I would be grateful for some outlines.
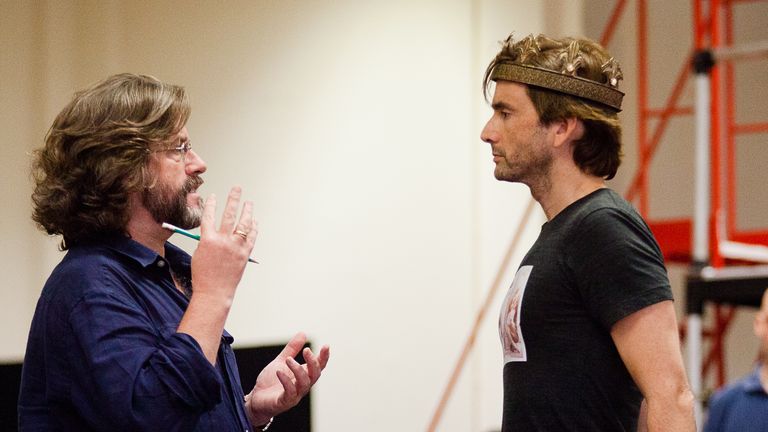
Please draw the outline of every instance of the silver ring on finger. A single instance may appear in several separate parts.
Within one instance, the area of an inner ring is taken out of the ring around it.
[[[233,233],[239,236],[244,240],[247,240],[247,235],[249,234],[244,231],[240,230],[237,230]]]

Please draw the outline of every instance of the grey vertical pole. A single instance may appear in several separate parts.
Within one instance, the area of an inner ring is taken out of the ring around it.
[[[695,187],[692,246],[692,256],[694,271],[698,271],[709,264],[709,219],[711,204],[710,138],[711,134],[710,88],[711,72],[714,61],[711,51],[700,51],[694,57],[695,86],[696,90],[695,97]],[[698,313],[689,313],[687,320],[687,365],[691,389],[695,398],[695,417],[697,426],[701,431],[703,418],[702,350],[702,318],[700,310]]]
[[[695,149],[694,186],[695,190],[694,203],[692,256],[694,265],[702,267],[709,263],[709,219],[711,204],[711,184],[710,153],[711,121],[710,74],[713,64],[713,58],[710,51],[703,51],[696,54],[694,58],[695,84]]]

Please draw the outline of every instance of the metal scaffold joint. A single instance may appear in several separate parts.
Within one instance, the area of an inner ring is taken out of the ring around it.
[[[711,50],[700,50],[695,53],[693,57],[692,63],[693,69],[696,74],[708,74],[711,70],[715,63],[714,55]]]

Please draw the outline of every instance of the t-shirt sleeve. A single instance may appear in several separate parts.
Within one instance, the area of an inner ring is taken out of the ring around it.
[[[649,229],[639,217],[615,208],[602,208],[589,213],[577,224],[569,245],[570,250],[567,255],[579,292],[592,315],[607,329],[623,318],[646,307],[672,298],[671,288],[660,250]]]

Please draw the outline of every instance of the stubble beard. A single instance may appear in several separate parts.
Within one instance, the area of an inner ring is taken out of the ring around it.
[[[549,175],[553,164],[553,157],[550,151],[543,145],[545,131],[541,128],[537,128],[527,144],[516,152],[514,160],[509,160],[505,154],[503,157],[502,165],[497,164],[494,173],[497,180],[522,183],[527,185],[532,188],[542,189],[549,189],[550,183]]]
[[[203,205],[202,198],[197,205],[190,206],[187,201],[187,195],[198,188],[204,182],[197,176],[187,178],[184,184],[179,190],[175,191],[166,184],[158,183],[153,188],[145,188],[142,194],[142,203],[156,222],[161,223],[166,222],[184,229],[192,229],[199,226],[202,218],[202,207]]]

